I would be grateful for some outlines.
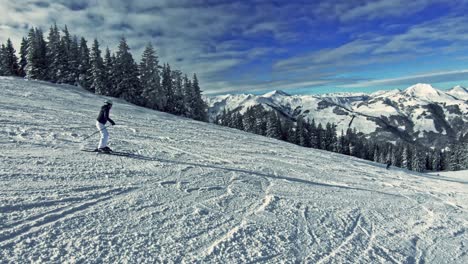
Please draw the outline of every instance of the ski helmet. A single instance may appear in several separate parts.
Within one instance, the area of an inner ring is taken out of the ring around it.
[[[106,104],[112,105],[113,104],[112,100],[108,99],[103,102]]]

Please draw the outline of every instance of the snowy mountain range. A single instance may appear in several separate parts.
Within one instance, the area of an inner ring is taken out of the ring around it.
[[[98,112],[106,97],[95,95],[79,87],[0,77],[0,247],[0,263],[7,263],[252,263],[468,263],[466,251],[468,206],[467,172],[453,172],[447,175],[423,174],[396,168],[386,170],[383,165],[330,152],[307,148],[229,128],[187,119],[137,106],[115,98],[110,117],[118,124],[110,128],[110,147],[123,155],[97,154],[80,151],[82,147],[95,148],[100,136],[86,137],[96,131],[95,123]]]
[[[295,119],[299,116],[324,124],[328,122],[337,124],[337,132],[351,128],[356,128],[356,130],[376,139],[390,141],[401,140],[429,146],[443,147],[457,139],[460,134],[468,132],[468,92],[466,88],[457,86],[448,91],[443,91],[435,88],[428,84],[416,84],[404,90],[379,91],[371,94],[357,93],[342,93],[318,95],[289,95],[282,91],[274,91],[260,96],[243,94],[237,95],[225,95],[206,98],[209,108],[209,116],[212,121],[222,113],[224,109],[244,113],[250,106],[260,105],[267,109],[272,109],[289,118]]]

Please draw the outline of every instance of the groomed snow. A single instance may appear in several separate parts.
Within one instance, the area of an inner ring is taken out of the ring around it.
[[[0,263],[47,262],[138,263],[170,262],[229,263],[251,262],[278,263],[468,263],[467,245],[468,197],[467,178],[421,174],[393,168],[387,170],[381,165],[346,156],[301,147],[239,131],[184,119],[138,107],[116,100],[111,115],[118,125],[110,129],[112,149],[136,154],[130,158],[82,152],[81,146],[94,147],[98,139],[97,135],[83,142],[83,138],[94,131],[94,122],[103,98],[88,93],[78,88],[9,78],[0,78],[0,91],[0,254]]]

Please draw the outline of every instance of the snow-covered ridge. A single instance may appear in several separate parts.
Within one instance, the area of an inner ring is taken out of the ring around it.
[[[468,94],[465,88],[459,86],[447,91],[439,90],[428,84],[419,83],[402,90],[396,89],[392,90],[375,92],[371,94],[357,93],[344,93],[317,95],[289,95],[280,91],[274,91],[261,96],[249,95],[239,95],[212,97],[208,97],[209,113],[212,121],[225,110],[245,112],[248,107],[260,105],[267,109],[273,109],[280,112],[284,115],[294,118],[300,115],[324,124],[330,122],[337,124],[338,131],[352,127],[363,133],[375,136],[380,139],[393,141],[401,137],[411,137],[429,146],[442,146],[460,133],[465,133],[468,129]]]
[[[0,259],[2,263],[38,262],[42,263],[93,262],[118,263],[244,263],[248,262],[291,263],[411,263],[468,263],[465,245],[468,196],[468,178],[419,174],[395,168],[387,170],[381,165],[333,153],[305,148],[236,130],[182,118],[135,106],[116,99],[111,114],[117,125],[110,128],[110,147],[131,156],[115,156],[82,152],[81,147],[94,147],[99,137],[84,138],[95,131],[94,122],[104,98],[75,87],[9,78],[0,78],[0,246]]]

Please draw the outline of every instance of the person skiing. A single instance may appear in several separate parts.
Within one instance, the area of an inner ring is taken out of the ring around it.
[[[101,135],[98,147],[95,151],[98,152],[104,152],[108,153],[113,151],[107,146],[109,135],[105,125],[108,121],[110,122],[113,127],[115,123],[110,117],[110,109],[112,108],[113,102],[109,99],[104,101],[104,105],[102,106],[100,111],[96,122],[96,126],[100,132],[100,136]]]
[[[391,160],[387,160],[386,165],[387,163],[386,169],[388,170],[390,167],[392,163],[391,164]]]

